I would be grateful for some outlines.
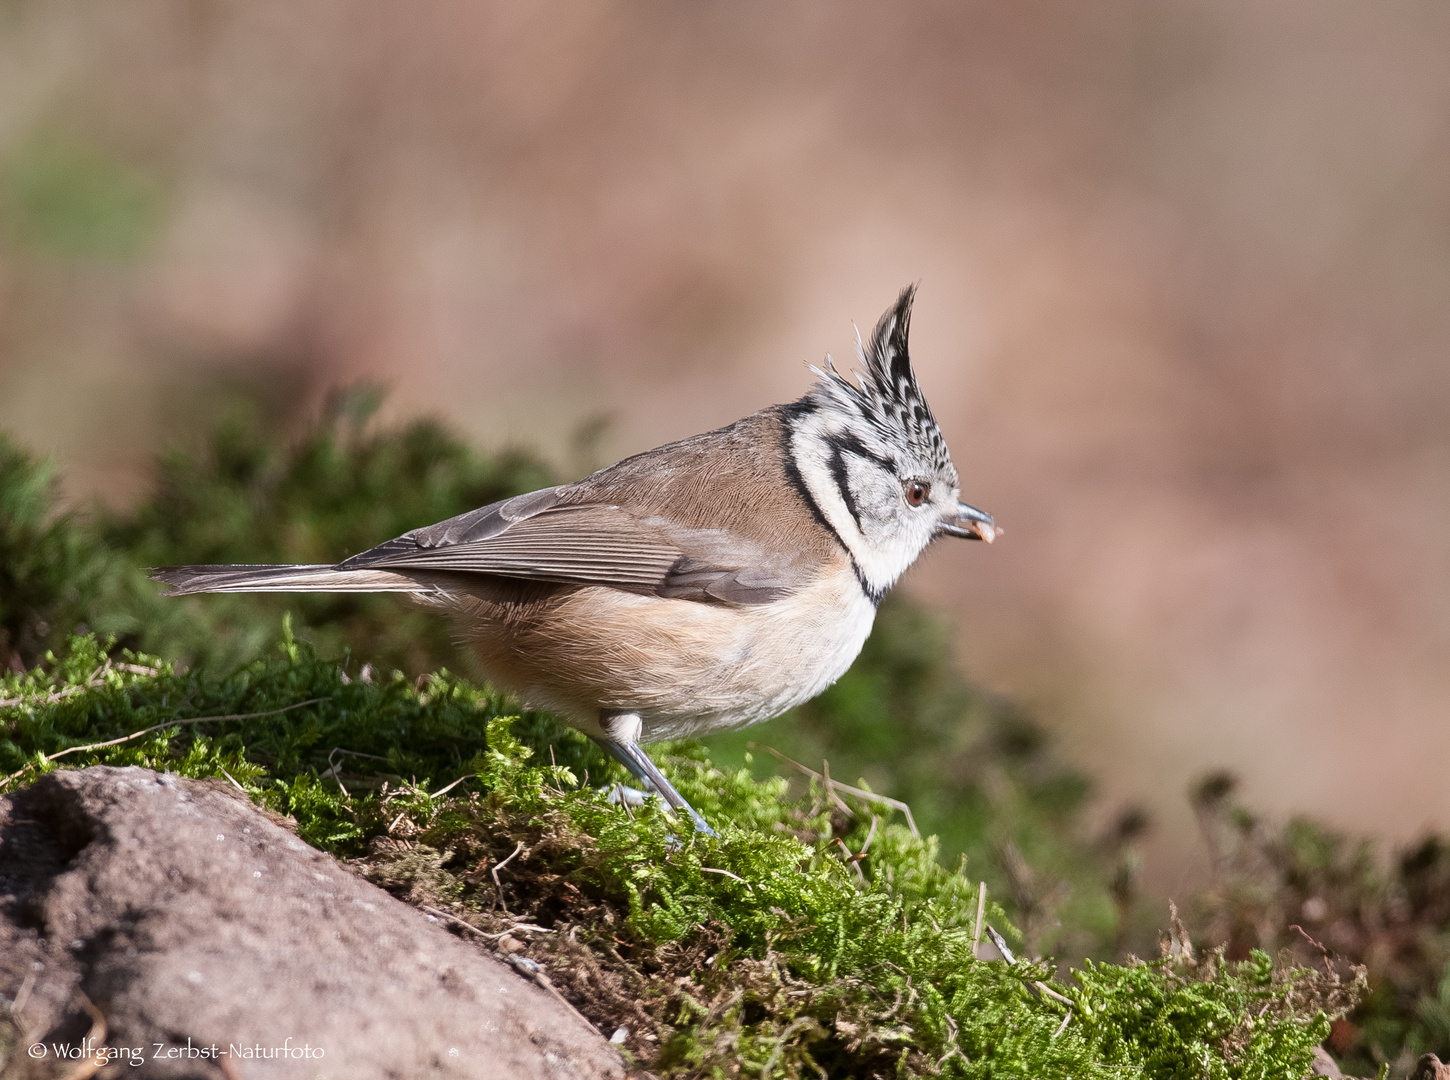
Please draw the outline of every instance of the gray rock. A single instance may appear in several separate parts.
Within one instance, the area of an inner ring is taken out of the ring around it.
[[[1450,1080],[1450,1066],[1441,1062],[1437,1055],[1430,1053],[1426,1053],[1417,1060],[1414,1072],[1410,1074],[1409,1080]]]
[[[101,1077],[295,1078],[540,1077],[623,1080],[626,1069],[605,1038],[553,995],[306,844],[230,788],[134,768],[99,768],[51,773],[0,803],[0,1077],[89,1075],[79,1057],[87,1036],[113,1058]],[[56,1060],[68,1044],[72,1059]]]
[[[1345,1075],[1338,1067],[1337,1063],[1323,1046],[1317,1046],[1314,1050],[1314,1055],[1311,1067],[1311,1075],[1315,1077],[1325,1077],[1331,1080],[1345,1080]]]

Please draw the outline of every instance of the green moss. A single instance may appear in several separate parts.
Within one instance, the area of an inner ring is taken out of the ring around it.
[[[921,830],[938,835],[948,863],[964,854],[997,894],[1007,899],[1033,948],[1046,951],[1058,948],[1085,954],[1104,953],[1114,941],[1117,924],[1101,859],[1081,827],[1081,813],[1092,791],[1088,779],[1058,760],[1044,732],[1013,703],[985,694],[962,678],[952,662],[948,627],[938,618],[899,594],[885,599],[860,658],[838,682],[808,704],[768,723],[706,740],[716,761],[740,765],[752,745],[772,747],[820,772],[825,760],[833,777],[854,784],[860,777],[875,791],[909,802]],[[758,764],[784,776],[794,771],[763,753]]]
[[[1341,965],[1365,964],[1369,991],[1357,1007],[1335,1030],[1329,1044],[1347,1073],[1365,1075],[1387,1066],[1395,1076],[1410,1076],[1421,1053],[1450,1057],[1450,843],[1432,834],[1385,860],[1368,839],[1347,836],[1300,817],[1274,828],[1234,801],[1235,779],[1219,773],[1199,784],[1194,805],[1214,862],[1214,881],[1191,900],[1191,914],[1209,940],[1230,942],[1230,948],[1292,949],[1303,962],[1321,963],[1318,938]]]
[[[663,1075],[1157,1077],[1303,1077],[1312,1048],[1328,1031],[1324,980],[1311,972],[1276,970],[1266,956],[1196,974],[1171,964],[1091,965],[1058,983],[1048,962],[976,959],[978,882],[941,866],[935,842],[848,800],[846,814],[817,786],[791,801],[782,780],[714,766],[697,744],[668,744],[656,755],[681,791],[717,825],[719,840],[691,833],[653,804],[628,811],[556,761],[578,736],[560,732],[548,746],[527,746],[513,734],[519,717],[511,703],[450,675],[365,681],[288,635],[274,653],[223,678],[133,653],[114,654],[89,636],[40,668],[0,679],[0,765],[14,785],[53,767],[66,749],[63,765],[131,764],[235,782],[261,804],[293,818],[302,837],[345,858],[413,902],[443,905],[542,962],[562,989],[602,1029],[627,1026],[633,1055]],[[1003,911],[989,902],[985,920],[1010,934]],[[100,748],[93,745],[149,729],[140,737]]]

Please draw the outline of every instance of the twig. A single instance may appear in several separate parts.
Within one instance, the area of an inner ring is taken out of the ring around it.
[[[420,909],[426,913],[445,920],[473,932],[481,937],[487,938],[491,936],[461,918],[426,904],[419,904]]]
[[[108,1029],[105,1017],[83,992],[76,991],[82,1006],[92,1019],[92,1025],[83,1045],[99,1048],[107,1041]],[[108,1062],[96,1053],[92,1053],[89,1057],[82,1059],[74,1069],[64,1074],[65,1080],[83,1080],[100,1070]]]
[[[83,682],[67,686],[57,691],[53,691],[45,697],[35,702],[35,704],[52,704],[83,689],[89,689],[97,686],[106,672],[111,669],[112,663],[109,659],[92,671]],[[0,708],[9,707],[26,703],[24,696],[10,699],[0,699]]]
[[[987,934],[1006,962],[1010,965],[1014,965],[1016,961],[1011,950],[1001,935],[988,923],[985,928]]]
[[[386,757],[351,750],[340,747],[335,747],[329,752],[327,760],[329,767],[319,778],[325,778],[329,776],[335,776],[340,773],[342,763],[333,761],[338,754],[367,758],[372,760],[387,761]]]
[[[986,897],[986,884],[984,880],[980,884],[975,923],[973,942],[973,954],[980,943],[983,928]]]
[[[1298,924],[1291,924],[1287,929],[1296,930],[1312,946],[1319,951],[1327,974],[1334,977],[1334,970],[1327,947],[1315,939]]]
[[[1044,982],[1040,980],[1035,980],[1033,984],[1041,993],[1061,1003],[1068,1005],[1070,1010],[1073,1004],[1071,999],[1054,990]]]
[[[249,794],[245,788],[223,767],[218,766],[223,775],[227,778],[236,789],[245,795]]]
[[[558,784],[559,767],[557,764],[554,744],[550,743],[549,749],[551,766],[550,779],[546,786],[547,788],[561,797],[565,794],[562,788]]]
[[[774,1075],[773,1071],[791,1037],[798,1031],[808,1027],[817,1022],[811,1016],[803,1016],[792,1020],[780,1034],[771,1055],[760,1069],[760,1076],[765,1077]]]
[[[203,723],[250,719],[276,715],[325,700],[325,698],[313,698],[274,710],[242,714],[233,714],[169,720],[112,740],[67,748],[50,755],[39,753],[41,765],[73,753],[91,751],[121,744],[170,727]],[[32,763],[0,780],[0,789],[18,778],[37,763]]]
[[[444,919],[469,930],[484,939],[492,941],[517,931],[545,933],[555,933],[555,930],[523,922],[515,923],[505,930],[492,933],[485,932],[463,919],[440,909],[426,904],[420,904],[419,908],[425,912],[437,917]]]
[[[1017,962],[1010,948],[1000,934],[988,924],[985,929],[995,946],[1009,965],[1013,965]],[[1041,980],[1034,980],[1030,985],[1040,993],[1068,1006],[1070,1011],[1074,1003],[1071,999],[1054,990]]]
[[[524,957],[508,956],[507,960],[519,974],[540,986],[561,1002],[592,1031],[596,1030],[591,1022],[554,986],[541,965],[536,961]],[[464,920],[427,904],[418,906],[425,912],[453,923],[469,930],[486,940],[495,941],[516,930],[550,933],[555,931],[525,923],[517,923],[508,930],[492,934],[483,932]]]
[[[629,801],[624,792],[624,785],[620,783],[616,782],[615,787],[619,805],[625,810],[627,816],[632,822],[635,821]]]
[[[836,843],[844,853],[846,862],[853,867],[858,877],[859,881],[864,887],[866,880],[860,864],[866,858],[868,850],[877,831],[879,820],[876,815],[872,813],[870,830],[860,852],[853,854],[840,837],[835,838]]]
[[[333,759],[340,753],[346,755],[355,756],[384,761],[389,760],[382,756],[353,751],[340,747],[334,747],[329,753],[327,760],[329,768],[320,775],[319,779],[333,778],[344,796],[350,799],[350,793],[341,780],[341,762]]]
[[[1051,1039],[1056,1040],[1065,1031],[1073,1015],[1073,1011],[1070,1007],[1068,1011],[1064,1016],[1060,1024],[1054,1033]]]
[[[829,772],[829,761],[823,757],[822,770],[820,776],[824,785],[828,800],[833,803],[847,815],[855,816],[849,806],[835,792],[833,782]]]
[[[519,841],[514,851],[505,859],[490,868],[492,876],[498,890],[500,904],[506,914],[508,911],[501,884],[498,874],[499,870],[503,868],[517,856],[524,848],[524,841]]]
[[[948,1050],[936,1063],[937,1069],[940,1070],[944,1064],[954,1056],[960,1055],[965,1061],[967,1057],[961,1050],[957,1041],[958,1027],[954,1019],[949,1014],[946,1019],[948,1030],[947,1034]]]
[[[873,814],[868,835],[860,851],[855,857],[858,861],[865,857],[877,831],[879,820],[877,816]]]
[[[889,797],[831,780],[830,787],[864,800],[881,804],[900,811],[904,814],[913,836],[921,837],[910,808],[907,803]],[[769,746],[759,746],[751,741],[747,746],[753,749],[762,749],[805,774],[825,784],[828,778]],[[842,807],[849,813],[851,809],[842,802]]]
[[[334,747],[329,753],[328,758],[329,772],[340,768],[340,763],[334,763],[334,757],[339,754],[361,757],[376,760],[384,761],[389,760],[384,756],[376,755],[355,751],[340,747]]]
[[[506,933],[511,933],[516,931],[520,931],[544,933],[556,933],[555,929],[542,927],[529,923],[519,922],[512,925]],[[496,936],[504,936],[500,934]]]
[[[27,974],[9,1008],[10,1013],[17,1018],[27,1003],[36,979],[35,971],[32,967]]]
[[[471,778],[467,775],[460,777],[431,795],[430,798],[437,799],[465,780]]]
[[[743,878],[727,870],[707,867],[701,867],[701,872],[708,872],[722,875],[740,882],[753,891],[753,886]]]
[[[1181,962],[1188,966],[1197,966],[1188,933],[1178,914],[1176,904],[1170,899],[1169,903],[1170,919],[1170,956],[1172,946],[1177,945],[1179,949]]]
[[[860,860],[863,856],[854,855],[840,837],[836,837],[835,842],[842,850],[845,857],[844,861],[854,869],[858,876],[859,881],[863,886],[865,883],[865,877],[860,865]]]
[[[598,1031],[592,1022],[581,1013],[553,984],[541,964],[528,958],[514,955],[507,958],[509,962],[519,974],[532,981],[551,994],[596,1035]]]

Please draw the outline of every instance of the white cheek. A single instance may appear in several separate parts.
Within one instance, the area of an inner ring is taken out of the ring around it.
[[[914,508],[905,503],[899,481],[863,464],[862,471],[852,475],[857,484],[864,544],[851,550],[858,566],[872,586],[883,590],[890,587],[914,562],[929,543],[935,531],[936,512],[930,505]]]
[[[873,545],[886,543],[900,534],[902,503],[895,482],[873,467],[863,464],[848,465],[851,485],[856,495],[857,508],[861,523],[861,531]]]
[[[847,470],[846,487],[854,514],[831,467],[833,453],[826,440],[831,431],[840,431],[841,425],[814,416],[794,431],[791,450],[802,479],[819,511],[850,553],[862,578],[873,592],[890,588],[930,542],[938,515],[932,507],[910,508],[905,504],[900,479],[857,455],[845,455],[843,460]]]
[[[887,590],[915,560],[930,538],[930,530],[915,519],[926,516],[908,512],[894,478],[887,477],[863,464],[851,469],[850,484],[860,521],[859,525],[842,497],[824,455],[803,453],[798,456],[802,477],[823,515],[849,552],[866,583],[875,591]]]

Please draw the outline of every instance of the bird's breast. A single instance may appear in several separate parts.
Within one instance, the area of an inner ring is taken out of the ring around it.
[[[844,673],[859,653],[874,621],[875,607],[862,591],[845,558],[814,580],[771,604],[731,606],[632,594],[600,587],[561,587],[516,603],[483,597],[461,607],[462,624],[491,680],[522,695],[531,706],[552,709],[583,731],[596,734],[600,709],[637,711],[643,722],[643,741],[695,736],[766,720],[817,695]]]

